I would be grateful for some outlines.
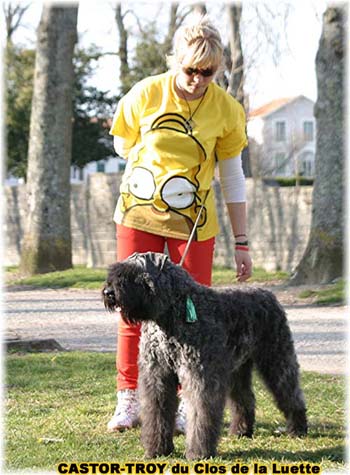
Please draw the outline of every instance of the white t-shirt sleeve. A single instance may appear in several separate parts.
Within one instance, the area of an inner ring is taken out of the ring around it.
[[[134,144],[134,140],[128,140],[123,137],[115,135],[113,138],[113,141],[114,149],[118,155],[124,158],[127,158],[130,150],[133,146]]]
[[[245,177],[243,171],[242,165],[241,154],[234,157],[223,160],[219,160],[218,164],[219,166],[219,172],[221,188],[224,198],[226,203],[242,202],[246,202],[246,190]]]

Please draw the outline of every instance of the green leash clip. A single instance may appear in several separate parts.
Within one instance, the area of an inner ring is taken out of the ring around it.
[[[186,302],[186,322],[189,323],[193,323],[197,321],[197,315],[196,311],[195,306],[191,298],[188,295]]]

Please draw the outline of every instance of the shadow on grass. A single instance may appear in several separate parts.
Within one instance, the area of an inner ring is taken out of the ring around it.
[[[292,462],[299,463],[303,461],[316,464],[321,464],[326,459],[333,462],[343,463],[345,456],[345,445],[337,445],[330,448],[326,448],[314,450],[302,450],[298,451],[267,449],[235,450],[222,452],[217,455],[224,461],[232,461],[232,458],[241,458],[244,460],[250,460],[252,462],[261,460],[268,461],[268,463],[279,462]]]
[[[7,355],[6,388],[7,409],[6,418],[6,463],[8,468],[20,470],[29,467],[53,468],[60,460],[107,460],[120,462],[140,460],[146,461],[140,439],[140,430],[136,429],[120,434],[106,434],[106,424],[115,406],[114,386],[115,382],[115,354],[106,354],[73,352],[72,353],[13,355]],[[309,435],[303,439],[275,433],[279,426],[284,426],[285,421],[260,383],[256,380],[257,410],[257,422],[253,439],[239,438],[228,435],[228,412],[225,419],[217,457],[210,459],[210,463],[234,464],[239,459],[246,464],[259,463],[269,465],[274,462],[291,463],[307,462],[321,464],[323,470],[343,468],[345,453],[344,403],[345,399],[345,378],[303,372],[302,378],[309,407]],[[155,459],[175,463],[189,464],[185,458],[185,437],[174,437],[175,449],[171,456]],[[45,444],[37,442],[42,438],[61,438],[62,442]]]

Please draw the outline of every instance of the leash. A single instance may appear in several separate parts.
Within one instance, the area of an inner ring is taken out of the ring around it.
[[[182,267],[189,249],[199,222],[200,217],[204,208],[205,203],[209,192],[209,189],[202,204],[199,211],[192,230],[188,240],[183,254],[179,264]],[[194,323],[198,320],[195,306],[190,296],[188,296],[186,302],[186,323]]]
[[[209,189],[202,204],[199,211],[192,230],[188,240],[183,254],[179,263],[180,266],[183,266],[183,264],[194,236],[195,232],[199,222],[200,217],[204,208],[205,203],[208,195],[209,193]]]

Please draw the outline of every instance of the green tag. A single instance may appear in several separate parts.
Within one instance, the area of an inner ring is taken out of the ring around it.
[[[190,297],[187,297],[186,306],[186,322],[188,323],[192,323],[197,321],[197,315],[194,303]]]

